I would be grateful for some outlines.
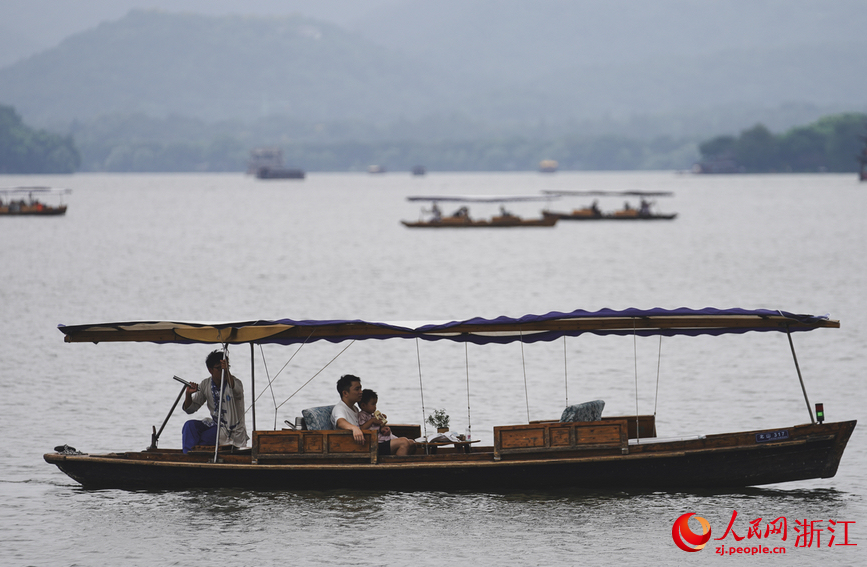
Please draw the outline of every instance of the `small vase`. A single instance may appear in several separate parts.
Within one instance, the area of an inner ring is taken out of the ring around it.
[[[437,433],[442,434],[442,433],[446,433],[449,431],[448,427],[438,427],[437,429]]]

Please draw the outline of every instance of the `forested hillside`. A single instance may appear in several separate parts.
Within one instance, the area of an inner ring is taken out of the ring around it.
[[[723,135],[704,142],[699,146],[702,158],[698,168],[705,172],[714,173],[748,172],[753,173],[784,172],[852,172],[858,169],[856,157],[861,151],[867,131],[867,114],[849,113],[824,117],[809,125],[796,127],[775,136],[765,125],[759,124],[743,131],[737,136]]]
[[[61,136],[41,130],[36,130],[25,125],[18,113],[10,106],[0,105],[0,173],[20,174],[39,173],[72,173],[79,167],[81,159],[71,136]]]

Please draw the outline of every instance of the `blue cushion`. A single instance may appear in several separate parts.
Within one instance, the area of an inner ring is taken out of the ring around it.
[[[570,406],[565,409],[561,415],[560,422],[573,422],[600,421],[605,402],[601,400],[595,400]]]
[[[309,430],[329,430],[333,429],[331,421],[331,415],[334,405],[327,406],[321,406],[302,410],[302,415],[305,421],[306,427]]]

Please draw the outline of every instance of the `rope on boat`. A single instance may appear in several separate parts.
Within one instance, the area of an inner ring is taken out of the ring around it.
[[[467,385],[467,406],[468,416],[467,439],[471,439],[471,424],[470,401],[469,375],[468,360],[468,344],[469,343],[465,342],[465,362]]]
[[[276,398],[271,385],[273,381],[270,376],[262,344],[259,344],[260,348],[260,352],[268,381],[265,388],[259,396],[255,396],[255,390],[254,393],[254,398],[252,401],[251,408],[255,408],[256,401],[264,394],[266,390],[270,389],[272,396],[272,401],[275,407],[275,418],[274,429],[276,430],[277,415],[276,408]],[[249,412],[250,408],[247,409]]]
[[[275,406],[275,411],[277,408],[276,403],[276,399],[273,392],[272,384],[294,358],[297,354],[306,344],[312,336],[315,330],[310,333],[310,334],[287,361],[274,377],[273,380],[269,375],[262,345],[260,343],[260,351],[262,355],[263,363],[265,365],[266,375],[270,378],[266,388],[271,388],[272,396]],[[265,392],[264,388],[262,393],[255,397],[253,403],[259,399]],[[248,407],[247,411],[249,411]]]
[[[275,411],[281,407],[288,401],[322,372],[332,363],[344,353],[355,341],[354,338],[350,343],[333,358],[322,368],[318,371],[306,382],[294,392],[285,400],[282,403],[275,407]]]
[[[523,335],[522,330],[519,328],[522,359],[523,375],[524,379],[525,393],[525,398],[527,413],[527,421],[529,424],[530,420],[529,401],[527,383],[526,368],[524,352]]]
[[[272,397],[272,402],[276,409],[276,397],[273,390],[272,384],[276,377],[276,376],[272,379],[269,372],[266,359],[264,353],[263,345],[260,343],[260,352],[268,381],[265,388],[259,396],[255,396],[253,400],[252,407],[255,407],[255,402],[268,390],[270,390]],[[275,413],[275,423],[274,427],[276,431],[276,410]]]

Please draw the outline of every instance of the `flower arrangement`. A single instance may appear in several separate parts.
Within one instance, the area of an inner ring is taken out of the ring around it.
[[[438,409],[428,416],[427,421],[429,424],[437,428],[438,432],[448,431],[449,423],[450,418],[445,409]]]

